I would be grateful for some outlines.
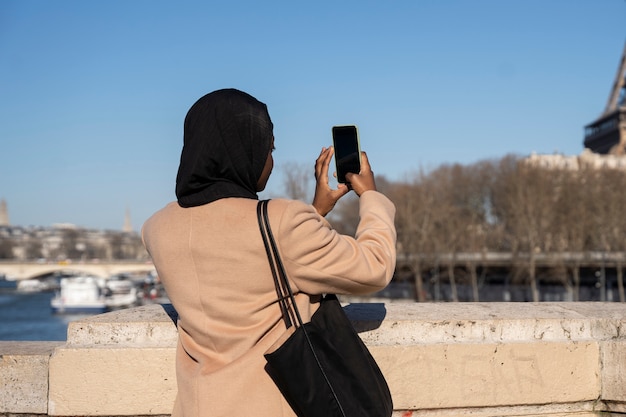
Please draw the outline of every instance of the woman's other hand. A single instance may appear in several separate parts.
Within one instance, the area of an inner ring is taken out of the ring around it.
[[[329,167],[334,151],[332,147],[327,148],[323,148],[315,163],[315,170],[316,186],[314,198],[312,204],[320,215],[325,216],[332,210],[338,200],[350,191],[347,185],[343,184],[339,184],[337,189],[331,189],[328,180]]]
[[[361,169],[359,174],[349,173],[346,174],[346,180],[349,182],[350,188],[354,190],[359,197],[365,192],[370,190],[377,191],[375,183],[374,174],[371,169],[367,156],[365,152],[361,152]]]

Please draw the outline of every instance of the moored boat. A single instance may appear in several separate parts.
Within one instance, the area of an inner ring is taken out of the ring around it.
[[[105,295],[105,301],[109,309],[118,309],[130,307],[138,304],[138,293],[136,285],[128,278],[123,275],[116,275],[106,279],[102,285]]]
[[[47,278],[37,278],[20,280],[17,282],[16,289],[18,292],[27,293],[53,291],[59,288],[58,281],[53,277],[49,277]]]
[[[60,286],[60,290],[51,301],[51,306],[53,313],[78,314],[82,313],[87,314],[96,314],[106,312],[108,308],[104,294],[103,294],[96,278],[88,276],[76,276],[78,277],[65,278],[61,279]]]

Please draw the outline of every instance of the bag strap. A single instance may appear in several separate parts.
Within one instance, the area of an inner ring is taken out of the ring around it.
[[[266,252],[272,273],[281,310],[287,329],[293,325],[293,321],[297,322],[298,326],[302,326],[303,322],[300,315],[291,286],[288,279],[273,236],[270,226],[268,212],[268,204],[269,200],[261,200],[257,206],[257,217]]]
[[[268,205],[268,200],[263,200],[258,203],[257,208],[257,214],[259,225],[263,239],[275,284],[284,319],[288,328],[292,327],[292,322],[289,316],[290,312],[295,313],[296,319],[312,355],[314,357],[316,364],[341,411],[341,415],[345,416],[345,413],[327,373],[321,363],[315,348],[307,331],[303,324],[296,302],[274,239],[270,226],[267,207]],[[288,300],[292,301],[290,305],[286,302]],[[288,295],[282,295],[287,291]]]

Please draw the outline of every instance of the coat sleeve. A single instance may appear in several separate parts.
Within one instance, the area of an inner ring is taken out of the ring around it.
[[[317,213],[314,207],[297,201],[284,202],[283,210],[277,208],[279,219],[270,222],[278,221],[277,242],[287,274],[297,290],[310,294],[334,293],[341,294],[368,294],[381,290],[390,282],[395,268],[396,258],[396,232],[394,224],[395,208],[392,202],[382,194],[374,191],[368,191],[361,195],[359,213],[360,219],[355,237],[340,234],[330,227],[327,221]],[[276,231],[276,226],[272,223],[272,229]],[[272,209],[270,202],[270,214]]]

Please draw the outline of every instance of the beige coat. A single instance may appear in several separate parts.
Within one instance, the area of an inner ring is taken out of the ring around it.
[[[257,223],[256,209],[257,201],[249,199],[227,198],[194,208],[180,208],[177,203],[171,203],[151,217],[145,224],[142,231],[144,242],[170,298],[179,315],[178,327],[179,333],[176,368],[178,391],[173,417],[230,416],[280,417],[295,416],[264,369],[266,362],[263,354],[285,331],[268,262]],[[272,200],[268,207],[271,227],[294,292],[301,292],[296,298],[304,321],[308,321],[317,307],[315,294],[329,293],[348,294],[364,294],[378,291],[388,284],[394,271],[396,255],[395,246],[394,205],[379,192],[369,191],[360,197],[360,223],[355,238],[337,234],[311,205],[289,200]]]

